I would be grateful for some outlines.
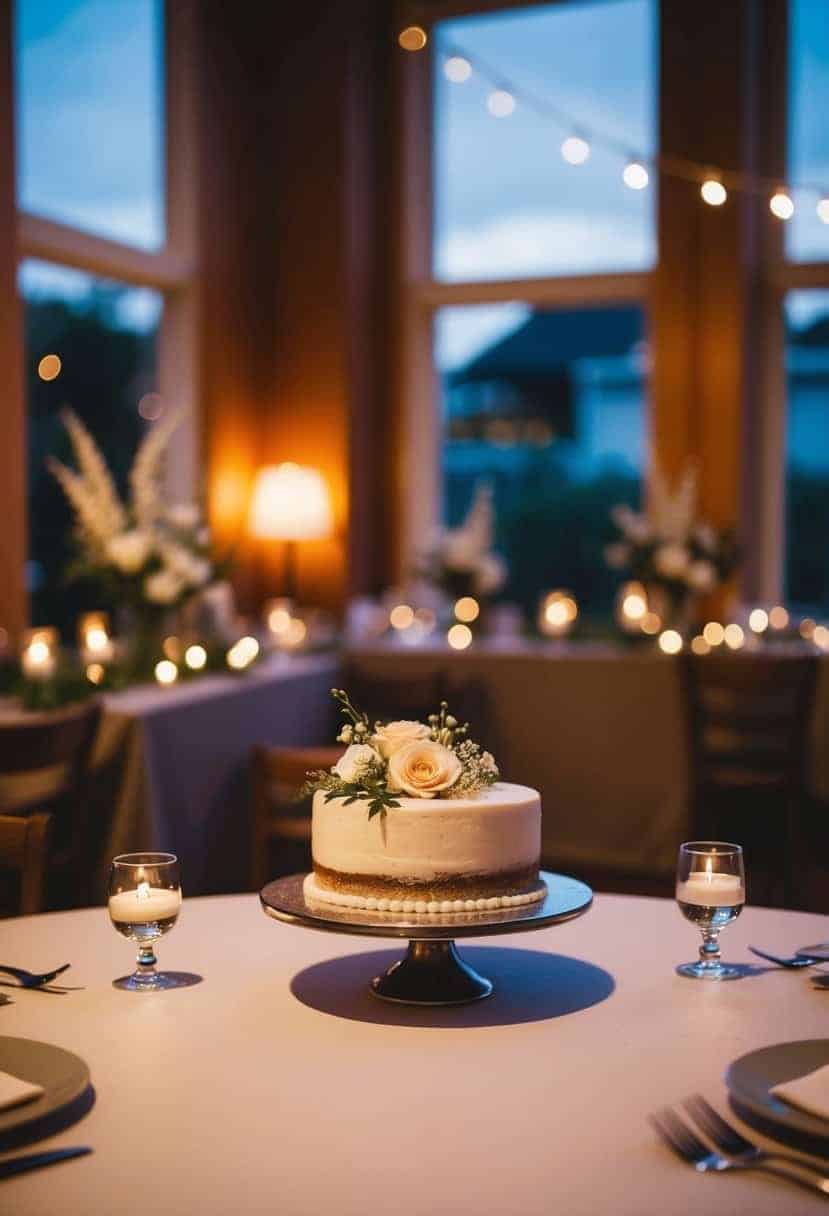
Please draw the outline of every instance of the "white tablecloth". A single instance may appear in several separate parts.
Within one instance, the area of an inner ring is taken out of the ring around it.
[[[687,745],[677,661],[654,650],[630,650],[619,646],[583,642],[550,644],[515,641],[504,644],[478,643],[463,653],[432,645],[413,648],[386,643],[351,648],[350,657],[367,673],[400,678],[445,668],[457,677],[478,680],[485,689],[490,731],[486,739],[506,779],[539,788],[543,799],[543,846],[545,858],[558,868],[598,863],[633,872],[673,872],[678,844],[689,836]],[[812,791],[829,801],[829,658],[823,661],[809,760]]]
[[[676,977],[673,965],[696,954],[697,935],[671,902],[600,895],[585,918],[527,935],[459,943],[461,953],[497,982],[496,996],[475,1006],[421,1011],[378,1003],[365,991],[368,980],[401,951],[403,943],[335,936],[282,925],[264,917],[254,895],[185,901],[180,923],[158,948],[162,965],[202,974],[203,983],[171,992],[134,995],[110,987],[132,964],[132,947],[111,929],[104,908],[2,922],[2,960],[41,970],[71,959],[70,980],[86,988],[62,997],[22,991],[0,1013],[0,1034],[45,1040],[79,1053],[89,1064],[98,1100],[85,1120],[44,1144],[91,1145],[94,1155],[2,1184],[2,1211],[21,1216],[145,1215],[154,1209],[172,1216],[321,1216],[393,1211],[401,1216],[601,1216],[660,1216],[696,1212],[778,1216],[825,1211],[823,1200],[782,1181],[757,1175],[701,1177],[662,1148],[645,1120],[649,1112],[699,1091],[724,1108],[723,1070],[737,1055],[778,1041],[825,1037],[829,1031],[829,991],[814,990],[810,974],[766,971],[720,986]],[[727,959],[749,961],[747,941],[784,950],[827,937],[827,919],[811,915],[750,909],[722,935]]]

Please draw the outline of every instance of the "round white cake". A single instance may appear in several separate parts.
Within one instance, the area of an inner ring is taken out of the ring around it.
[[[398,795],[399,806],[370,818],[364,797],[347,804],[341,796],[326,802],[324,793],[318,790],[313,797],[312,826],[313,872],[305,883],[307,896],[340,905],[400,912],[443,912],[512,906],[543,897],[544,891],[538,877],[541,833],[541,801],[537,791],[520,785],[498,782],[468,797],[428,799]]]

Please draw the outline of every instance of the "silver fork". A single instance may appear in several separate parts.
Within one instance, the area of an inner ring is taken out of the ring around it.
[[[21,968],[4,965],[0,965],[0,973],[10,975],[18,980],[18,986],[29,988],[35,988],[49,983],[70,968],[72,964],[65,964],[51,971],[44,973],[33,973]]]
[[[684,1102],[686,1108],[703,1132],[714,1145],[732,1161],[746,1163],[770,1163],[775,1165],[781,1162],[786,1166],[803,1167],[804,1163],[799,1159],[788,1154],[766,1151],[746,1138],[731,1124],[699,1093]],[[829,1195],[829,1179],[823,1179],[825,1192]],[[807,1170],[813,1168],[806,1165]]]
[[[771,1157],[764,1155],[748,1157],[744,1154],[732,1157],[710,1149],[683,1120],[676,1112],[669,1108],[664,1108],[650,1117],[650,1122],[662,1140],[675,1154],[688,1163],[700,1173],[755,1169],[780,1176],[825,1195],[829,1193],[829,1179],[824,1177],[814,1168],[786,1158]]]

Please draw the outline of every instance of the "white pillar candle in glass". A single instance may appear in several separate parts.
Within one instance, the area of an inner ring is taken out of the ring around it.
[[[53,677],[57,666],[58,632],[55,627],[39,627],[28,630],[24,633],[21,655],[21,668],[27,678],[33,680],[46,680]]]
[[[679,974],[689,978],[715,980],[738,978],[742,973],[740,968],[722,963],[718,939],[720,931],[740,915],[745,901],[745,881],[742,848],[738,845],[713,841],[686,842],[680,848],[677,869],[676,897],[681,914],[700,929],[702,940],[698,962],[681,964],[677,969]]]
[[[145,924],[162,922],[178,914],[181,904],[181,891],[164,888],[155,888],[145,881],[141,881],[134,890],[120,892],[110,895],[108,903],[111,920],[115,923],[128,924]]]

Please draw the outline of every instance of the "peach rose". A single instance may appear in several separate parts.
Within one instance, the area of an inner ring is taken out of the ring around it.
[[[387,759],[404,746],[417,740],[428,739],[430,732],[430,728],[421,722],[406,720],[397,720],[378,727],[372,739],[373,746]]]
[[[414,797],[431,798],[452,786],[461,774],[462,766],[456,754],[441,744],[426,738],[409,743],[393,753],[388,762],[388,787],[393,792],[402,792]]]

